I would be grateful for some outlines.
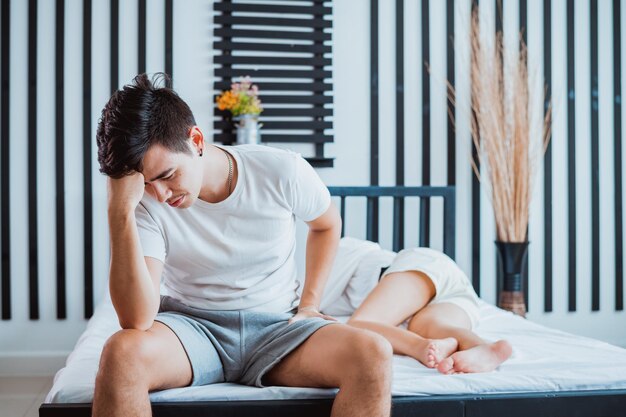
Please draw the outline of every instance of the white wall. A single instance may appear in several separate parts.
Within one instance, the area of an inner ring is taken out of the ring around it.
[[[26,170],[28,158],[25,137],[27,126],[27,2],[11,0],[11,93],[12,281],[13,319],[0,322],[0,373],[53,371],[58,368],[86,325],[83,314],[81,127],[82,1],[66,0],[66,64],[65,83],[66,172],[68,320],[56,321],[54,222],[54,2],[39,1],[39,153],[37,157],[39,173],[40,292],[41,320],[32,321],[28,319],[27,208]],[[614,270],[612,201],[612,36],[611,1],[599,1],[600,146],[601,232],[601,311],[590,312],[590,180],[589,147],[590,116],[589,85],[589,13],[577,13],[576,48],[577,129],[578,249],[578,312],[567,313],[566,269],[567,263],[567,142],[565,0],[554,0],[552,61],[555,122],[553,142],[554,244],[554,312],[543,314],[543,181],[540,170],[531,216],[530,235],[530,320],[626,346],[626,312],[614,312]],[[335,168],[317,170],[328,185],[369,185],[369,59],[369,1],[359,0],[338,0],[334,2],[334,143],[326,146],[326,154],[335,158]],[[174,87],[190,105],[202,130],[212,132],[211,5],[202,0],[174,1]],[[421,107],[420,2],[405,1],[405,184],[421,185]],[[380,185],[395,184],[395,1],[379,1],[380,139]],[[447,123],[444,80],[446,73],[445,1],[430,1],[431,98],[431,160],[433,185],[445,185]],[[469,162],[470,143],[467,116],[457,111],[457,260],[463,271],[471,272],[471,174]],[[93,2],[93,67],[92,132],[109,92],[109,1]],[[108,254],[104,178],[97,171],[95,151],[93,157],[95,277],[96,302],[106,289]],[[495,302],[495,230],[488,198],[484,194],[481,200],[481,287],[484,300]],[[128,83],[135,74],[137,62],[136,0],[120,1],[120,83]],[[163,69],[163,0],[148,1],[147,69],[150,73]],[[542,74],[542,1],[529,0],[528,38],[531,61]],[[456,35],[455,46],[457,91],[459,103],[468,103],[467,37]],[[364,205],[349,204],[348,234],[364,238]],[[509,38],[516,31],[518,7],[517,0],[506,0],[503,23]],[[381,207],[381,244],[391,247],[391,228],[383,226],[392,215],[391,204],[383,203]],[[455,17],[457,33],[468,30],[469,2],[458,1]],[[416,214],[407,224],[407,243],[417,243],[417,205],[409,204],[406,210]],[[433,246],[442,248],[439,232],[443,219],[433,206]],[[483,2],[486,27],[493,27],[494,10],[490,2]],[[305,230],[299,227],[299,256],[302,260]],[[577,11],[588,10],[588,1],[576,0]],[[305,154],[313,154],[309,146],[292,147]]]

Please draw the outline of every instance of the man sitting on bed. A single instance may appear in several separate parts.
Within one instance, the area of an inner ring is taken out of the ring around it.
[[[113,335],[104,346],[96,380],[93,408],[94,416],[151,416],[148,391],[232,381],[252,386],[339,387],[332,411],[333,416],[389,416],[392,350],[388,341],[372,332],[337,323],[319,312],[320,299],[339,243],[341,220],[326,188],[310,165],[297,154],[264,146],[224,147],[206,143],[189,107],[170,87],[160,87],[144,74],[137,76],[133,83],[114,93],[103,109],[97,132],[99,168],[108,178],[108,216],[111,242],[110,293],[122,330]],[[295,252],[295,216],[305,220],[309,227],[306,251],[306,277],[301,298],[297,296]]]

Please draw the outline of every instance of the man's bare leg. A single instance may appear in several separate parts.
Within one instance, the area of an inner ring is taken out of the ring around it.
[[[467,314],[461,307],[451,303],[430,304],[416,314],[409,323],[409,330],[430,338],[454,337],[459,343],[459,350],[438,364],[437,369],[444,374],[463,373],[486,372],[492,371],[512,355],[512,347],[507,341],[502,340],[492,343],[486,341],[471,331],[471,321]]]
[[[102,353],[96,383],[93,405],[93,417],[111,417],[115,416],[134,417],[152,416],[148,392],[154,390],[188,386],[192,381],[192,368],[182,345],[173,331],[163,324],[155,321],[152,327],[147,331],[133,330],[122,330],[113,335],[106,343]]]
[[[448,337],[433,339],[426,338],[422,335],[396,327],[425,306],[426,306],[435,295],[435,288],[431,280],[426,274],[416,271],[407,271],[387,274],[368,296],[347,323],[353,326],[370,330],[383,335],[392,345],[395,353],[413,357],[429,368],[434,368],[442,360],[457,350],[458,343],[454,338]]]
[[[287,356],[264,377],[264,384],[271,385],[302,387],[339,387],[339,392],[334,400],[331,417],[385,417],[390,415],[391,401],[392,359],[392,348],[388,341],[375,333],[340,324],[332,324],[317,330],[309,339]]]

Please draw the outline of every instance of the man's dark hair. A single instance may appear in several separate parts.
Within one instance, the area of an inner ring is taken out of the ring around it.
[[[151,81],[145,73],[136,76],[132,82],[113,94],[103,109],[97,130],[98,160],[101,172],[113,178],[119,178],[137,172],[141,172],[143,168],[143,159],[150,146],[158,144],[171,151],[192,154],[188,139],[189,131],[196,123],[190,108],[171,87],[171,80],[167,74],[156,72]]]

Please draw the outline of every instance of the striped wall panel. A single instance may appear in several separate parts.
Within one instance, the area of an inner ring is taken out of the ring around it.
[[[331,73],[332,57],[332,6],[325,0],[285,4],[260,1],[253,2],[224,0],[214,2],[214,38],[213,47],[217,54],[213,57],[215,78],[214,87],[216,95],[230,88],[231,84],[243,75],[250,76],[259,89],[259,97],[265,109],[258,119],[263,125],[262,143],[305,143],[313,145],[315,152],[314,156],[305,158],[315,167],[333,167],[333,159],[324,155],[324,145],[333,142],[332,130],[333,102]],[[230,112],[217,109],[213,110],[215,118],[213,140],[227,144],[235,143],[234,122]]]
[[[553,66],[552,61],[553,3],[558,3],[560,13],[557,18],[565,31],[567,47],[562,77],[566,82],[566,107],[556,114],[566,119],[566,193],[555,196],[553,170],[561,168],[553,165],[553,143],[548,145],[537,181],[541,184],[542,214],[533,216],[543,223],[543,234],[531,244],[542,246],[537,251],[543,255],[536,259],[526,258],[524,271],[527,305],[534,304],[528,299],[531,293],[542,292],[541,311],[554,312],[554,297],[566,294],[568,312],[582,309],[577,302],[582,292],[589,295],[589,305],[583,308],[599,312],[603,303],[614,303],[609,307],[618,311],[623,309],[622,204],[621,117],[614,117],[612,148],[614,159],[615,224],[614,301],[601,299],[602,275],[600,269],[602,249],[600,204],[602,192],[600,176],[600,153],[602,141],[599,125],[599,103],[598,68],[600,64],[598,37],[599,26],[598,1],[543,1],[521,0],[503,3],[495,0],[491,3],[467,0],[474,7],[488,7],[493,13],[486,23],[498,31],[521,31],[523,40],[528,43],[529,19],[539,19],[530,23],[541,28],[540,52],[528,51],[538,54],[548,98],[552,93]],[[458,174],[454,171],[458,158],[468,156],[458,154],[453,146],[455,134],[452,122],[448,125],[448,155],[435,155],[430,148],[432,115],[430,86],[444,78],[455,84],[455,55],[448,50],[448,68],[435,82],[431,73],[421,67],[407,68],[405,63],[406,45],[420,48],[421,64],[428,64],[433,32],[439,30],[430,20],[429,8],[434,4],[429,0],[420,1],[421,14],[411,16],[412,21],[419,24],[420,38],[405,39],[406,1],[397,0],[394,5],[396,101],[395,112],[395,184],[401,184],[408,180],[403,171],[407,141],[415,140],[407,137],[405,126],[407,117],[404,106],[407,94],[416,94],[420,92],[406,90],[402,77],[409,71],[417,71],[421,81],[421,130],[419,135],[421,184],[431,184],[432,161],[445,162],[448,170],[447,184],[455,184]],[[484,221],[489,222],[492,208],[485,202],[480,183],[472,175],[469,205],[471,216],[471,232],[469,238],[469,270],[475,288],[480,294],[482,285],[496,286],[496,292],[484,295],[495,302],[498,284],[493,273],[491,263],[484,265],[484,260],[496,258],[490,253],[487,258],[483,251],[495,237],[486,232]],[[577,63],[576,13],[582,13],[589,25],[589,72],[584,72],[589,78],[589,123],[584,150],[577,149],[582,137],[576,124],[577,110]],[[380,185],[379,138],[379,76],[380,72],[379,49],[380,33],[371,35],[371,92],[370,184]],[[621,56],[620,1],[614,0],[612,4],[613,73],[621,74]],[[580,174],[578,167],[581,155],[588,150],[589,171],[588,207],[584,210],[585,219],[581,219],[579,190]],[[446,34],[449,39],[459,30],[467,31],[469,20],[467,12],[463,22],[455,22],[451,8],[466,6],[450,0],[446,2]],[[567,240],[553,238],[555,208],[552,203],[555,198],[565,198],[566,212],[557,214],[566,221]],[[564,249],[566,254],[565,287],[555,288],[553,258]],[[621,82],[619,75],[613,78],[614,112],[621,115]],[[380,31],[380,3],[371,0],[371,30]],[[577,244],[582,239],[590,241],[584,247],[586,263],[584,272],[580,270],[581,249]],[[542,276],[529,277],[530,263],[542,263]],[[427,246],[430,221],[419,225],[422,242]],[[545,99],[544,114],[555,102]],[[398,248],[393,232],[392,248]],[[377,231],[367,235],[370,239],[378,236]],[[584,233],[580,231],[581,220],[585,222]],[[396,206],[395,213],[405,216]],[[450,111],[459,111],[450,104]],[[419,210],[429,210],[423,204]],[[585,288],[580,288],[580,282],[585,282]],[[560,251],[553,250],[556,244]],[[493,284],[485,281],[493,279]]]
[[[495,302],[497,274],[492,213],[483,187],[473,177],[468,164],[472,149],[468,138],[469,114],[448,102],[442,82],[447,78],[459,91],[458,101],[468,103],[467,33],[472,2],[481,9],[481,19],[490,35],[499,27],[509,34],[522,27],[543,78],[555,109],[553,142],[548,146],[537,182],[537,205],[529,229],[532,250],[527,269],[528,304],[533,317],[566,321],[570,317],[583,317],[579,324],[592,328],[591,318],[623,311],[623,225],[622,60],[621,2],[617,0],[506,0],[498,22],[497,0],[393,1],[370,0],[359,5],[366,36],[359,40],[368,53],[363,67],[336,68],[332,71],[364,73],[367,81],[358,99],[369,106],[362,115],[369,134],[356,139],[345,130],[337,131],[329,151],[342,165],[354,155],[339,150],[343,142],[366,147],[368,162],[351,168],[364,171],[364,182],[376,185],[457,185],[457,260],[485,300]],[[129,1],[57,0],[53,2],[10,0],[0,4],[0,206],[1,228],[0,309],[3,322],[53,319],[62,323],[90,316],[99,300],[108,259],[106,241],[104,181],[98,173],[92,141],[99,112],[109,94],[141,70],[173,72],[175,88],[181,87],[194,108],[211,107],[212,66],[210,60],[195,62],[199,72],[197,96],[184,79],[189,73],[188,54],[180,54],[181,23],[192,13],[211,23],[213,8],[199,0],[182,7],[180,0]],[[439,209],[434,205],[396,205],[395,212],[406,221],[394,234],[385,218],[394,212],[393,202],[374,201],[361,207],[376,219],[366,236],[390,248],[420,243],[441,246],[438,235]],[[322,170],[329,184],[353,184],[353,178],[336,175],[334,170]],[[201,47],[211,53],[212,37],[207,31]],[[334,25],[344,25],[349,19],[346,14],[334,16]],[[413,219],[423,210],[431,217],[418,225]],[[212,126],[212,111],[198,116]],[[455,123],[443,116],[447,110],[455,115]]]
[[[2,255],[1,298],[2,320],[12,320],[17,309],[27,306],[29,320],[40,320],[43,315],[41,306],[44,299],[54,299],[56,320],[66,320],[69,316],[68,297],[73,296],[77,283],[82,287],[82,316],[87,319],[93,314],[96,294],[94,285],[95,265],[103,262],[94,258],[107,257],[106,252],[94,253],[94,222],[101,223],[102,218],[95,218],[94,196],[95,127],[103,101],[98,102],[94,113],[92,90],[97,89],[99,79],[93,77],[92,56],[101,52],[101,44],[94,46],[93,25],[103,17],[95,14],[92,0],[57,0],[52,3],[30,0],[16,14],[14,1],[3,1],[0,10],[2,38],[0,49],[1,60],[0,69],[1,86],[0,91],[0,169],[2,196],[0,200],[2,227],[0,246]],[[27,120],[23,135],[18,136],[10,124],[12,117],[19,109],[14,107],[15,99],[11,99],[11,91],[18,88],[11,76],[13,69],[22,70],[11,59],[14,55],[11,50],[20,33],[12,30],[14,17],[25,10],[26,33],[24,41],[27,46],[24,72],[27,76],[24,83]],[[128,80],[120,80],[120,0],[110,0],[107,6],[109,10],[109,89],[103,99]],[[26,199],[26,230],[20,231],[12,220],[16,214],[10,200],[15,198],[15,191],[11,186],[20,177],[11,147],[20,143],[25,140],[28,162],[24,172]],[[152,65],[151,72],[173,70],[173,5],[171,0],[162,3],[165,31],[162,46],[165,58],[159,68]],[[136,51],[138,65],[132,72],[146,71],[147,10],[156,5],[142,0],[137,2],[138,16],[135,29],[139,35]],[[26,236],[27,248],[26,275],[27,299],[13,298],[23,268],[11,268],[17,256],[12,250],[15,246],[15,233]],[[43,170],[42,160],[50,157],[53,164],[54,205],[48,206],[40,202]],[[54,53],[48,61],[40,60],[41,16],[50,16]],[[50,261],[41,257],[41,248],[52,244],[55,254],[54,269],[41,268]],[[54,128],[42,137],[39,121],[52,115]],[[54,84],[43,89],[40,79],[44,71],[51,71]],[[49,236],[47,223],[39,222],[42,217],[50,217],[54,220],[54,236]],[[80,67],[77,79],[68,84],[68,75]],[[81,145],[81,153],[68,152],[76,142]],[[79,240],[83,252],[77,256],[74,247]],[[76,212],[83,213],[79,227],[75,216]],[[75,119],[70,109],[82,109]],[[79,100],[74,100],[73,91],[80,91]],[[80,190],[74,189],[77,177],[81,185]],[[73,267],[80,263],[81,273]],[[81,175],[74,175],[78,165]],[[54,151],[50,154],[41,153],[49,149]],[[43,293],[42,288],[54,290]],[[40,101],[49,106],[43,108]]]

